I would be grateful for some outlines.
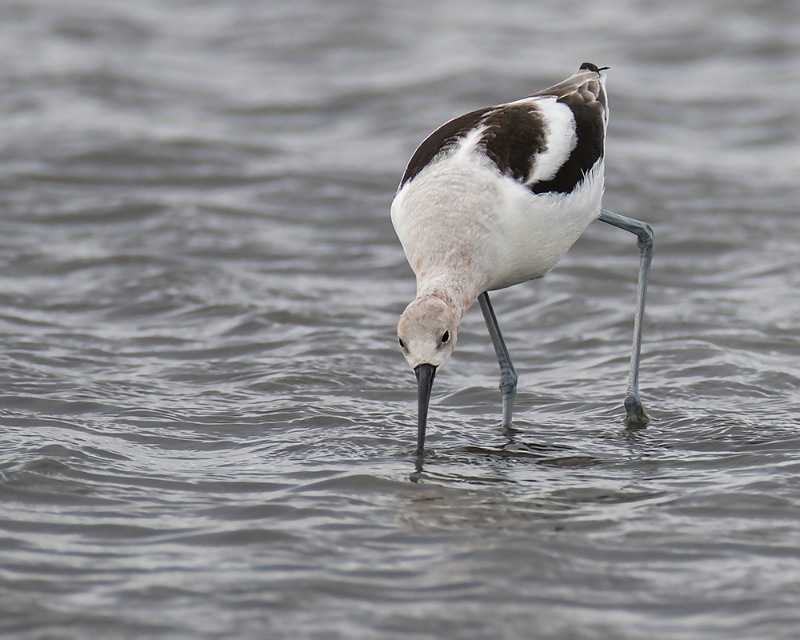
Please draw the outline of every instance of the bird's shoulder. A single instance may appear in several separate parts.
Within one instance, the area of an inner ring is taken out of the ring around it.
[[[542,113],[538,109],[533,98],[522,102],[497,105],[472,111],[446,122],[429,135],[418,147],[410,159],[401,181],[401,187],[415,177],[426,167],[457,146],[472,132],[480,130],[477,146],[502,172],[524,181],[528,173],[531,155],[545,148],[546,126]]]
[[[447,121],[427,136],[414,152],[407,165],[400,184],[401,187],[418,175],[421,171],[441,155],[457,146],[462,139],[472,130],[479,125],[485,115],[492,108],[481,108],[467,113]]]

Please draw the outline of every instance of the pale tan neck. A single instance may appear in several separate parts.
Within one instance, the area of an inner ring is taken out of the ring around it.
[[[430,296],[439,298],[455,311],[460,319],[477,298],[484,290],[485,278],[474,278],[471,274],[447,272],[439,274],[426,274],[426,278],[417,278],[417,299]]]

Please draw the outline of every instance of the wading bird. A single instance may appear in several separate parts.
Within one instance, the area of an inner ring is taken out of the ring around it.
[[[601,209],[604,186],[604,142],[608,117],[604,69],[584,62],[578,72],[554,86],[517,101],[475,110],[443,124],[420,144],[407,165],[391,209],[392,222],[417,281],[416,299],[408,305],[398,323],[398,340],[405,358],[416,374],[418,389],[418,455],[424,450],[428,407],[435,374],[455,349],[461,317],[477,298],[501,368],[502,426],[511,424],[517,377],[487,293],[546,275],[595,218],[637,235],[641,255],[629,382],[625,399],[626,421],[631,425],[645,424],[648,419],[639,398],[638,375],[646,288],[654,238],[649,224]]]

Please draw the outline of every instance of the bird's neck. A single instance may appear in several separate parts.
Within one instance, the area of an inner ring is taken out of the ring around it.
[[[483,291],[485,284],[482,279],[476,279],[469,277],[465,274],[456,274],[444,272],[439,274],[429,274],[424,278],[418,278],[416,299],[427,297],[438,297],[447,303],[450,307],[458,312],[460,318]]]

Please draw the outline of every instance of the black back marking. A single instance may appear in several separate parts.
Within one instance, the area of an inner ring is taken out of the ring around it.
[[[570,108],[573,114],[576,127],[577,143],[575,148],[553,178],[547,181],[535,183],[528,187],[535,193],[569,193],[578,185],[604,154],[606,96],[599,77],[571,87],[568,80],[534,95],[557,95],[557,100]],[[591,71],[597,71],[597,66],[585,62],[581,68]]]
[[[547,181],[535,183],[528,187],[535,193],[545,193],[549,192],[564,193],[569,193],[582,181],[584,177],[604,154],[604,108],[600,103],[595,101],[588,103],[572,94],[558,100],[569,106],[575,119],[577,139],[577,143],[575,148],[553,178]]]
[[[480,142],[485,149],[487,156],[496,164],[500,171],[523,183],[527,181],[532,171],[535,154],[545,151],[547,147],[544,118],[536,107],[528,104],[510,105],[489,113],[481,122],[486,128]]]
[[[536,155],[547,150],[546,124],[540,110],[533,103],[504,105],[476,110],[449,121],[430,134],[419,146],[408,163],[400,184],[401,188],[441,154],[453,149],[471,131],[478,127],[485,128],[478,144],[501,172],[522,183],[527,183],[533,169]],[[599,77],[577,80],[574,76],[531,97],[552,96],[571,109],[575,120],[577,139],[577,145],[552,179],[525,185],[534,193],[571,193],[604,154],[604,145],[606,96]],[[585,72],[600,72],[593,63],[584,63],[580,69]]]

